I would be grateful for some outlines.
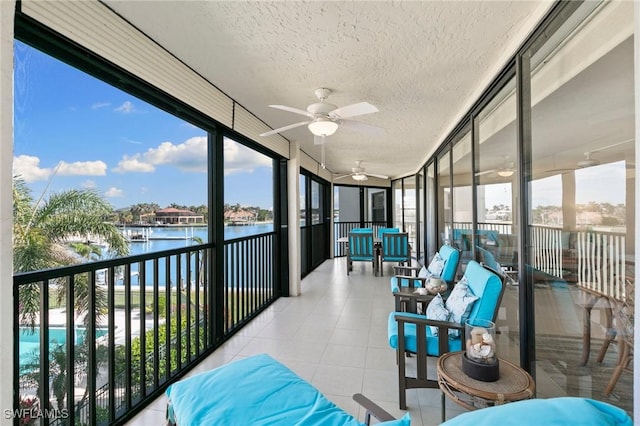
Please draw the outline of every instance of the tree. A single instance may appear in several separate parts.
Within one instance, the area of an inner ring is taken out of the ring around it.
[[[93,190],[71,190],[52,194],[45,200],[43,194],[35,203],[25,182],[19,178],[14,178],[13,195],[13,232],[14,272],[26,272],[75,264],[94,254],[100,256],[102,252],[89,242],[72,245],[67,243],[72,238],[100,239],[108,245],[110,253],[119,256],[128,255],[129,249],[127,241],[114,225],[104,220],[113,212],[111,206]],[[106,309],[106,294],[102,288],[95,287],[91,301],[90,283],[86,273],[74,276],[74,301],[66,301],[67,280],[58,280],[55,296],[59,302],[74,310],[76,319],[84,315],[85,330],[91,315],[95,316],[97,325]],[[50,377],[54,396],[59,409],[66,395],[66,353],[62,345],[51,349]],[[20,321],[34,329],[39,311],[40,284],[34,283],[21,286],[19,293],[20,311]],[[76,371],[86,370],[87,338],[84,343],[76,346]],[[39,383],[38,363],[34,362],[28,370],[33,375],[32,380]],[[98,358],[99,365],[104,362],[106,351],[99,349]],[[97,310],[88,312],[93,302]]]
[[[23,179],[15,177],[14,181],[13,194],[13,254],[14,273],[54,268],[79,263],[84,259],[79,256],[67,245],[67,241],[73,238],[93,238],[102,240],[108,245],[110,253],[119,256],[128,255],[129,249],[127,241],[114,225],[105,221],[112,211],[111,206],[98,194],[92,190],[71,190],[51,194],[46,200],[43,195],[35,203]],[[22,286],[19,293],[21,322],[34,326],[39,308],[38,304],[40,287],[37,283]],[[79,301],[81,297],[89,292],[79,287],[88,286],[88,280],[77,280],[75,308],[77,316],[88,312],[89,300]],[[58,283],[60,291],[63,292],[67,281]]]

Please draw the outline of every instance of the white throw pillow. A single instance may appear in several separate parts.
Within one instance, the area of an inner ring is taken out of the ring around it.
[[[429,265],[428,269],[431,274],[436,276],[440,276],[444,267],[445,262],[438,252],[436,252],[434,256]]]
[[[418,277],[421,278],[428,278],[432,275],[431,274],[427,268],[428,267],[423,266],[420,270],[418,274]]]
[[[479,298],[472,293],[468,286],[467,278],[463,277],[453,288],[445,304],[446,309],[451,312],[450,321],[462,324],[465,322],[473,307],[473,305]]]
[[[428,319],[442,321],[450,321],[450,313],[445,306],[444,302],[440,294],[437,294],[428,305],[426,311],[426,318]],[[428,326],[431,332],[431,336],[438,336],[438,328],[434,326]]]

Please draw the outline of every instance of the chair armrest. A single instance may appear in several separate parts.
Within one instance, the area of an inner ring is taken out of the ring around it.
[[[405,275],[413,271],[416,276],[417,272],[423,267],[419,266],[394,266],[394,272],[397,276],[399,274]],[[399,271],[404,271],[401,273],[399,273]]]
[[[370,426],[370,418],[372,415],[380,422],[396,420],[394,417],[378,405],[363,395],[359,393],[353,395],[353,399],[359,404],[366,409],[365,418],[365,424]]]
[[[427,318],[422,315],[417,314],[416,316],[411,315],[407,315],[404,313],[396,313],[395,318],[398,322],[405,322],[412,323],[418,325],[434,326],[439,329],[443,328],[452,329],[464,330],[465,328],[463,324],[453,322],[433,320]]]
[[[464,324],[452,322],[435,320],[429,319],[423,316],[421,317],[396,313],[395,318],[398,323],[398,330],[404,330],[404,323],[412,323],[416,325],[416,334],[418,338],[418,356],[426,356],[426,346],[424,343],[424,335],[426,326],[434,326],[438,328],[438,346],[440,355],[449,352],[449,329],[453,329],[460,330],[460,338],[463,343],[465,340],[465,328]],[[404,341],[398,343],[398,351],[404,352]],[[420,343],[421,339],[423,347]]]
[[[422,282],[422,286],[424,287],[427,277],[419,277],[407,275],[395,275],[396,278],[401,279],[414,280],[418,280]]]

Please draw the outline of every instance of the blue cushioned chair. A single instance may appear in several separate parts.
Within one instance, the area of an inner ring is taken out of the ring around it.
[[[350,232],[348,239],[349,243],[347,259],[347,276],[353,269],[353,261],[371,261],[374,274],[376,274],[376,252],[374,247],[373,234],[370,230],[369,232]]]
[[[397,228],[380,228],[378,231],[378,235],[381,240],[382,240],[384,232],[385,233],[399,233],[400,231],[400,229],[396,227]]]
[[[382,242],[380,250],[380,263],[379,261],[380,274],[383,275],[383,262],[396,262],[400,264],[407,263],[410,267],[411,263],[410,251],[407,233],[385,232],[381,234],[382,238]]]
[[[427,377],[427,356],[436,357],[447,352],[461,350],[464,339],[464,324],[429,319],[425,315],[397,312],[392,312],[388,319],[388,331],[389,345],[396,350],[398,363],[399,379],[399,405],[402,410],[406,410],[406,390],[414,388],[438,388],[438,383],[436,379]],[[469,290],[478,298],[474,303],[468,316],[469,321],[480,319],[495,321],[504,290],[504,280],[494,272],[472,259],[467,265],[464,276],[468,285]],[[405,353],[416,353],[417,377],[407,377],[405,362]],[[437,335],[433,335],[430,327],[435,327],[438,331]],[[450,329],[459,331],[456,335],[448,333]]]
[[[425,286],[425,282],[433,275],[445,280],[450,288],[454,280],[460,259],[460,251],[449,245],[443,245],[438,252],[440,256],[444,261],[444,266],[441,273],[438,275],[429,270],[427,265],[421,267],[399,266],[395,267],[396,275],[390,279],[391,291],[394,293],[398,292],[399,287],[412,287],[416,288]]]
[[[358,233],[373,233],[373,229],[371,228],[354,228],[349,232]]]

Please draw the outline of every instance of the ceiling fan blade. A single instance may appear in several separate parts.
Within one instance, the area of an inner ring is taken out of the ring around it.
[[[321,145],[325,144],[327,140],[325,135],[319,136],[318,135],[314,135],[314,145]]]
[[[344,126],[346,128],[362,132],[374,136],[381,136],[386,132],[383,128],[369,124],[361,122],[350,120],[340,120],[340,126]]]
[[[368,175],[366,176],[374,177],[382,179],[389,179],[389,177],[385,175],[381,175],[372,173],[365,172],[362,174]]]
[[[308,112],[308,111],[296,108],[283,105],[269,105],[269,107],[295,113],[297,114],[304,115],[310,118],[315,118],[316,116],[312,113]]]
[[[488,170],[475,173],[475,176],[481,176],[493,173],[499,171],[496,169],[490,169],[492,170]]]
[[[305,125],[310,123],[312,121],[303,121],[305,122],[300,122],[286,126],[275,129],[264,133],[260,134],[260,136],[270,136],[274,134],[278,133],[298,127]]]
[[[565,168],[563,169],[555,169],[544,171],[547,173],[558,174],[562,174],[576,171],[576,169],[569,168]]]
[[[329,117],[337,119],[341,119],[364,115],[367,114],[374,113],[379,111],[375,106],[366,102],[358,103],[338,108],[328,113]]]
[[[344,174],[346,175],[342,175],[335,177],[334,176],[334,180],[342,179],[348,177],[349,177],[353,174]]]

